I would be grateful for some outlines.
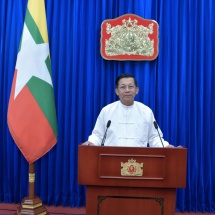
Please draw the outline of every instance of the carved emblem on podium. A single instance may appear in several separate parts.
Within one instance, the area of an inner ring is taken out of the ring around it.
[[[144,19],[136,15],[132,14],[127,14],[122,16],[121,16],[116,19],[111,19],[103,21],[101,27],[101,54],[104,59],[111,60],[153,60],[157,57],[158,53],[158,25],[157,21]]]
[[[123,163],[122,161],[121,164],[121,175],[124,176],[142,176],[143,174],[143,163],[138,163],[132,158],[128,160],[128,162]]]

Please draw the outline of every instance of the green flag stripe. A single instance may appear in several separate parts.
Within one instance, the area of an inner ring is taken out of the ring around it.
[[[46,65],[49,73],[52,78],[52,76],[51,64],[50,60],[49,56],[48,56],[45,62]]]
[[[53,88],[53,87],[46,82],[42,80],[35,77],[32,77],[28,83],[27,85],[30,90],[32,94],[36,100],[41,109],[48,121],[56,137],[57,137],[58,133],[57,124],[56,114],[54,97]]]
[[[35,43],[38,44],[44,43],[44,41],[39,30],[39,29],[31,15],[27,7],[25,21],[26,25],[29,30],[29,31],[34,39]]]

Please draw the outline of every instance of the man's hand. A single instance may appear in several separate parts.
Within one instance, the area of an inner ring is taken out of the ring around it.
[[[94,144],[91,142],[87,141],[82,144],[83,145],[93,146]]]
[[[175,146],[170,144],[165,147],[169,148],[174,148]]]

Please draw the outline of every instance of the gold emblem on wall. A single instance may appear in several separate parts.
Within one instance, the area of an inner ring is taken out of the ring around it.
[[[122,161],[121,163],[121,176],[142,176],[143,174],[143,163],[138,163],[132,158],[128,160],[128,162],[123,163]]]
[[[101,54],[104,59],[109,60],[153,60],[157,57],[158,53],[158,23],[153,20],[148,20],[133,14],[126,14],[115,19],[109,19],[102,22],[101,29]]]

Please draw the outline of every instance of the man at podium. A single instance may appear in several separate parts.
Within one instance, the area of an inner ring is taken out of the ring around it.
[[[91,135],[89,136],[88,141],[85,142],[84,145],[94,145],[117,146],[140,147],[147,147],[148,145],[151,147],[166,147],[173,146],[163,139],[163,135],[155,120],[152,110],[147,106],[140,102],[134,101],[136,94],[138,94],[139,90],[136,78],[130,74],[121,74],[115,81],[116,86],[115,93],[119,96],[119,100],[108,105],[103,108],[100,113],[98,117],[94,128]]]

